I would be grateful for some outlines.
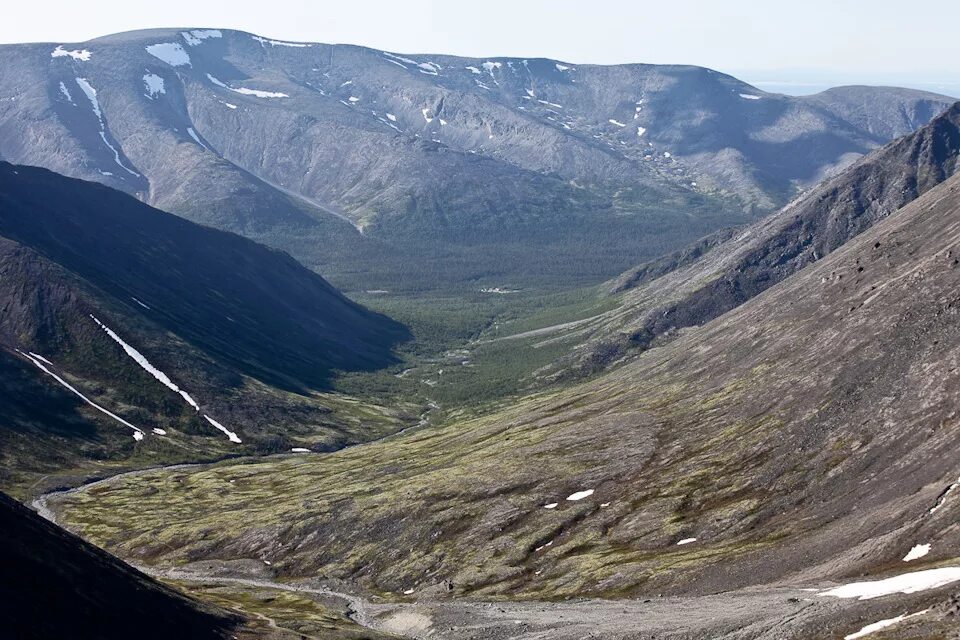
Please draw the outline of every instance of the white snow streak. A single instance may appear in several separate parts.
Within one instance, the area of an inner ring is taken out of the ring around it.
[[[695,538],[689,538],[683,539],[677,542],[677,546],[680,546],[689,544],[697,541],[697,538],[693,537]]]
[[[608,122],[622,128],[627,126],[627,125],[614,119],[609,119]]]
[[[66,99],[70,103],[75,105],[72,97],[65,83],[61,81],[59,84],[59,88],[61,93]]]
[[[243,87],[235,88],[229,86],[208,73],[207,77],[213,84],[233,92],[244,95],[249,95],[264,98],[286,98],[290,95],[283,93],[266,91],[251,89]]]
[[[593,489],[575,492],[566,498],[567,501],[578,501],[593,495],[594,491]]]
[[[200,146],[204,149],[212,153],[212,150],[205,144],[201,140],[195,131],[191,126],[187,128],[188,135]]]
[[[739,94],[740,97],[744,99],[751,100],[758,100],[763,99],[761,98],[763,97],[749,94]]]
[[[163,429],[157,428],[155,428],[151,431],[157,435],[167,435],[167,432]]]
[[[895,618],[882,620],[865,626],[859,631],[845,636],[844,640],[855,640],[863,637],[888,627],[896,625],[904,620],[925,614],[930,610],[928,609],[911,614],[901,615]]]
[[[138,177],[142,177],[140,174],[124,165],[121,159],[118,151],[109,141],[106,134],[106,126],[97,96],[97,90],[84,78],[75,78],[78,85],[90,101],[94,113],[98,120],[100,128],[99,134],[103,142],[114,154],[115,163],[120,167],[129,173]]]
[[[309,453],[311,449],[299,447],[296,447],[291,449],[292,452],[297,453]]]
[[[90,317],[116,342],[121,346],[127,355],[137,362],[138,365],[167,387],[178,394],[197,411],[199,411],[199,406],[186,391],[182,390],[174,383],[170,379],[167,375],[155,367],[138,351],[127,343],[117,334],[91,314]]]
[[[18,349],[16,351],[27,358],[40,369],[55,379],[63,386],[79,397],[91,406],[124,425],[134,430],[134,435],[135,439],[139,440],[143,438],[143,431],[139,428],[113,413],[90,400],[62,378],[51,371],[42,362],[50,362],[44,359],[41,363],[41,357],[34,354],[26,354]]]
[[[558,505],[558,503],[550,503],[544,505],[543,508],[548,509],[553,509],[557,507]]]
[[[852,583],[822,592],[819,596],[831,596],[841,598],[856,598],[860,600],[865,600],[897,593],[910,594],[946,585],[960,580],[960,567],[945,567],[936,569],[908,573],[882,580]]]
[[[144,308],[150,311],[150,307],[135,297],[131,296],[131,299],[139,305]]]
[[[268,39],[258,36],[251,36],[253,40],[257,41],[263,46],[269,45],[273,47],[281,46],[279,47],[304,48],[308,48],[312,46],[311,44],[282,41]]]
[[[230,442],[237,443],[242,443],[241,439],[237,435],[237,434],[231,431],[215,420],[204,414],[204,418],[212,425],[219,430],[226,434]]]
[[[88,98],[90,102],[95,115],[102,125],[102,114],[97,96],[97,92],[85,78],[75,78],[78,85]]]
[[[932,514],[941,509],[946,502],[948,496],[957,489],[960,485],[960,477],[958,480],[949,486],[943,493],[939,498],[935,506],[931,508],[927,513]]]
[[[40,360],[45,363],[49,365],[54,366],[52,362],[40,355],[36,353],[30,351],[29,355]]]
[[[565,108],[562,105],[544,100],[538,100],[538,103],[555,108],[561,109]]]

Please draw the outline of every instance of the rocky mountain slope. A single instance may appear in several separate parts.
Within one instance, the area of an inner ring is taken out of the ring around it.
[[[608,374],[566,390],[529,398],[498,414],[343,451],[324,457],[221,466],[201,471],[148,473],[66,496],[58,505],[69,526],[127,556],[159,564],[269,557],[272,572],[284,578],[321,576],[353,580],[374,591],[425,597],[445,594],[548,598],[710,593],[753,585],[813,586],[817,601],[836,597],[823,586],[945,566],[957,580],[957,447],[960,434],[955,413],[960,336],[956,318],[960,285],[960,177],[953,176],[827,255],[735,309]],[[923,609],[943,591],[879,600],[877,618]],[[243,510],[246,524],[224,528],[222,514]]]
[[[113,35],[85,43],[0,46],[0,158],[109,184],[168,211],[285,248],[312,266],[353,274],[353,282],[380,282],[412,259],[418,275],[439,272],[430,262],[454,247],[465,280],[490,272],[519,276],[565,246],[573,256],[602,252],[612,263],[654,257],[718,228],[747,220],[742,206],[765,212],[863,153],[924,124],[950,104],[943,96],[893,88],[848,87],[805,98],[768,94],[724,74],[697,67],[641,65],[593,66],[538,59],[469,59],[435,55],[406,56],[361,47],[276,41],[241,32],[206,29],[142,31]],[[601,274],[582,257],[571,276]],[[386,261],[383,273],[357,275],[353,268],[361,259],[369,270]],[[500,247],[495,254],[470,249],[478,244]]]
[[[155,209],[107,186],[66,178],[46,170],[0,163],[0,385],[4,386],[0,447],[6,484],[23,472],[38,473],[70,467],[81,459],[139,459],[139,464],[252,451],[335,446],[395,428],[403,412],[357,405],[324,392],[334,371],[368,370],[393,363],[392,346],[408,337],[405,328],[346,299],[324,280],[288,256],[234,235],[203,227]]]
[[[70,638],[93,640],[184,637],[214,639],[235,637],[236,628],[242,621],[239,617],[186,598],[163,586],[111,556],[41,518],[0,492],[0,553],[8,579],[0,581],[0,595],[5,613],[1,631],[6,637],[24,639]]]
[[[622,298],[617,308],[575,328],[583,345],[554,369],[564,375],[603,368],[636,350],[662,343],[684,328],[704,323],[741,304],[807,266],[813,264],[881,220],[960,171],[960,103],[956,104],[920,130],[884,146],[769,217],[747,227],[718,232],[674,253],[628,271],[609,284],[609,292]]]

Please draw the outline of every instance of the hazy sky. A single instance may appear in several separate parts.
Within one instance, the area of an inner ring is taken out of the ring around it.
[[[418,0],[410,2],[359,0],[154,0],[45,0],[44,2],[7,2],[0,28],[0,42],[50,41],[69,42],[125,30],[164,26],[237,28],[276,38],[321,42],[360,44],[406,53],[448,53],[475,56],[551,57],[578,63],[609,63],[632,62],[697,64],[729,72],[748,80],[804,92],[824,85],[855,82],[950,87],[960,95],[960,3],[956,0],[685,0],[584,1],[484,0],[473,2]]]

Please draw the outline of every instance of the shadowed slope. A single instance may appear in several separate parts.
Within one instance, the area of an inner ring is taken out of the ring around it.
[[[191,638],[228,639],[241,621],[237,616],[186,598],[165,587],[106,553],[41,518],[4,494],[0,494],[0,556],[4,569],[0,584],[0,601],[5,612],[2,623],[3,636],[25,640],[59,638],[109,640]]]

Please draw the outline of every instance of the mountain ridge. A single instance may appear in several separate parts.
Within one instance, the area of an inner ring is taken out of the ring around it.
[[[57,476],[95,476],[120,468],[151,466],[166,460],[190,461],[303,448],[330,449],[402,428],[418,409],[401,400],[389,408],[332,393],[331,378],[341,372],[374,370],[397,363],[392,347],[409,338],[408,329],[345,298],[317,274],[296,263],[289,255],[217,229],[203,227],[153,208],[104,185],[67,178],[44,169],[0,163],[0,366],[4,369],[0,446],[4,488],[20,492],[28,481],[57,484]]]
[[[464,265],[472,246],[482,246],[464,281],[498,268],[515,277],[535,268],[534,260],[565,250],[574,238],[589,245],[613,267],[657,256],[716,229],[746,221],[794,195],[794,191],[897,135],[923,125],[950,101],[917,91],[857,88],[839,91],[859,98],[814,101],[764,93],[732,77],[708,69],[678,65],[581,66],[544,59],[414,57],[355,46],[281,42],[227,29],[135,31],[70,45],[46,44],[0,46],[9,72],[0,74],[0,112],[0,157],[106,183],[139,195],[157,207],[289,250],[309,266],[331,271],[362,261],[368,267],[386,261],[416,270],[418,254],[432,258],[455,249]],[[365,231],[363,235],[310,202],[337,211]],[[531,258],[507,246],[513,237],[534,248]],[[362,288],[389,288],[376,281],[369,274]],[[28,148],[21,143],[29,138],[43,142]]]

